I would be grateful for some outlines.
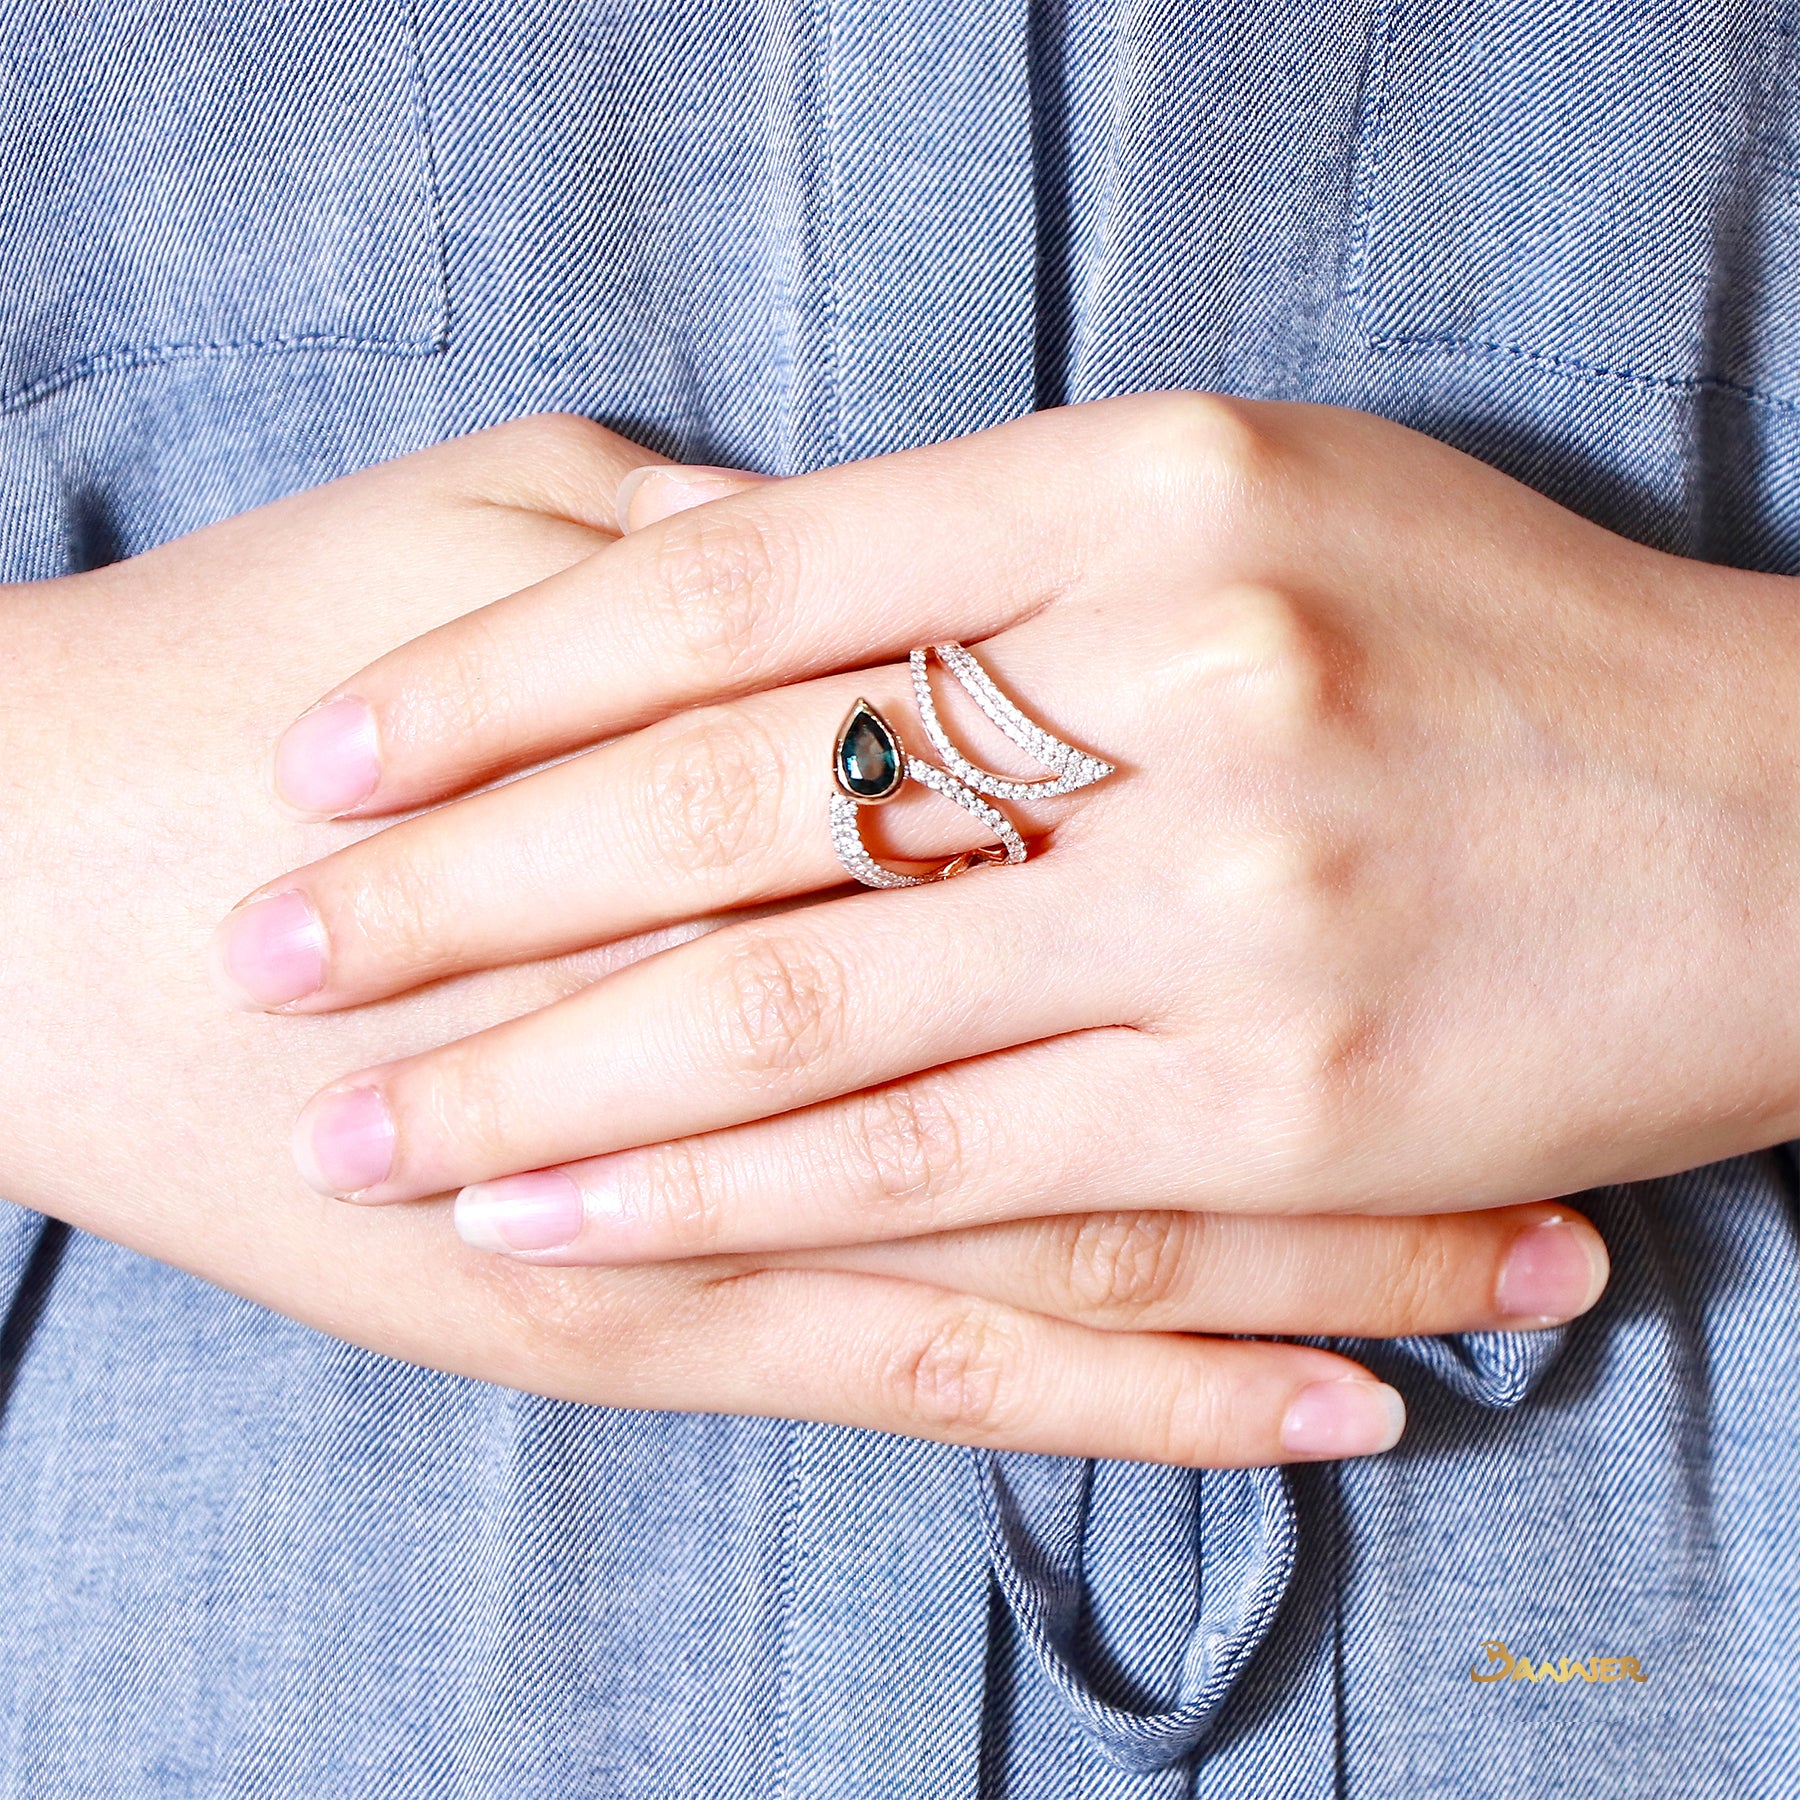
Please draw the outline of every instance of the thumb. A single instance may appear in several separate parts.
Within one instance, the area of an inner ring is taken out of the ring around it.
[[[619,483],[615,498],[615,512],[621,534],[640,529],[676,513],[775,479],[751,472],[706,465],[646,464],[628,471]]]

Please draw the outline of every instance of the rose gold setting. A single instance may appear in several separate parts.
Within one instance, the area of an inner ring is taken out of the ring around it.
[[[1059,739],[1031,719],[1004,694],[966,648],[953,642],[915,648],[909,657],[914,693],[927,735],[947,766],[942,767],[899,749],[905,772],[901,781],[877,798],[865,799],[845,792],[834,771],[834,791],[830,797],[830,826],[835,853],[856,881],[874,888],[912,887],[950,879],[974,869],[1025,861],[1026,845],[1011,817],[981,796],[1009,799],[1045,799],[1067,794],[1114,773],[1114,766]],[[920,873],[906,873],[876,861],[862,840],[860,809],[892,799],[906,780],[916,780],[971,813],[998,842],[966,851]],[[929,658],[934,656],[989,720],[1014,744],[1057,773],[1035,781],[1005,778],[970,761],[951,741],[938,713],[929,678]],[[891,722],[876,712],[881,724],[899,741]],[[877,710],[860,699],[845,721],[860,707]]]
[[[847,711],[840,725],[837,740],[840,744],[859,714],[868,715],[894,743],[898,759],[897,777],[890,788],[879,794],[858,794],[845,787],[842,773],[834,756],[833,780],[838,792],[853,803],[862,806],[884,805],[899,796],[907,778],[907,760],[897,732],[886,716],[865,697],[859,696]]]

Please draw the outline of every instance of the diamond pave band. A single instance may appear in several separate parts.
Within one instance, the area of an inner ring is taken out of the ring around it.
[[[1057,797],[1094,783],[1113,772],[1113,766],[1062,741],[1027,717],[998,687],[966,648],[955,642],[912,650],[910,666],[915,697],[927,735],[948,769],[976,792],[999,798],[1019,800]],[[1058,774],[1041,780],[1020,780],[1001,777],[972,763],[954,746],[941,722],[930,685],[929,657],[933,653],[984,714],[1013,743]]]
[[[868,700],[857,699],[840,729],[834,753],[830,822],[833,847],[845,869],[860,883],[875,888],[911,887],[946,880],[976,867],[1023,862],[1028,850],[1009,815],[982,796],[1018,800],[1061,796],[1111,775],[1114,766],[1063,741],[1033,721],[1004,694],[966,648],[954,642],[913,649],[910,660],[914,694],[926,733],[946,767],[907,753],[889,721]],[[860,809],[893,799],[911,778],[969,811],[995,837],[997,843],[966,852],[920,874],[903,873],[878,862],[869,852],[861,834]],[[1011,742],[1056,773],[1033,781],[1000,776],[973,763],[952,742],[940,718],[930,683],[929,659],[934,656],[976,705]]]

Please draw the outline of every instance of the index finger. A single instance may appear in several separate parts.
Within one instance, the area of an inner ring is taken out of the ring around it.
[[[559,574],[416,639],[369,666],[325,699],[375,746],[378,780],[339,809],[353,816],[407,809],[702,703],[901,656],[920,643],[991,636],[1074,587],[1095,537],[1091,487],[1129,445],[1167,464],[1167,411],[1145,426],[1128,412],[1142,402],[1114,402],[1038,415],[965,440],[766,484],[661,519]],[[1234,406],[1195,401],[1201,431],[1246,432]]]

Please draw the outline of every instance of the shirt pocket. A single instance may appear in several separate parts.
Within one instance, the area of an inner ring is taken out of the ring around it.
[[[445,342],[446,295],[425,94],[410,0],[12,0],[0,15],[0,408],[16,407],[90,374],[148,363],[311,349],[428,353]]]
[[[1349,284],[1365,334],[1379,348],[1401,351],[1460,350],[1665,386],[1723,385],[1800,403],[1800,152],[1800,0],[1379,0],[1355,177]]]

